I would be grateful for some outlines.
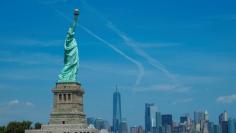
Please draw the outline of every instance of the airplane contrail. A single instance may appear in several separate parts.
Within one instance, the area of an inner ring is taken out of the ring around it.
[[[81,25],[79,26],[85,31],[92,36],[105,44],[116,52],[121,55],[125,58],[131,62],[136,65],[139,71],[136,81],[135,86],[136,88],[139,85],[142,78],[144,74],[144,68],[142,64],[138,61],[134,59],[127,55],[119,49],[117,48],[113,45],[107,41],[95,34],[87,28]]]
[[[145,59],[146,59],[147,62],[155,68],[160,70],[161,71],[169,78],[173,81],[176,81],[175,76],[166,69],[166,67],[157,60],[152,57],[137,46],[134,41],[127,36],[123,33],[109,20],[102,14],[98,11],[90,6],[85,0],[81,0],[82,4],[84,4],[87,9],[91,12],[95,13],[98,16],[104,21],[107,23],[107,27],[111,30],[122,39],[125,43],[127,45],[133,48],[133,49],[137,54]]]
[[[160,62],[149,55],[137,46],[134,41],[127,36],[123,33],[117,28],[116,28],[109,20],[107,25],[109,29],[110,29],[122,39],[125,43],[127,45],[133,48],[136,53],[140,56],[144,58],[149,64],[163,72],[168,77],[173,80],[175,80],[174,74],[173,76],[167,69],[166,69],[164,65],[160,63]]]

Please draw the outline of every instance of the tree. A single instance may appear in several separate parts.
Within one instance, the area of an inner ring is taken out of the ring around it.
[[[26,129],[30,129],[31,127],[32,122],[30,121],[24,121],[21,123],[23,128]]]
[[[31,127],[32,122],[30,121],[25,121],[21,122],[13,121],[14,122],[9,122],[6,128],[5,133],[25,133],[23,132],[27,129],[30,129]]]
[[[34,128],[37,129],[41,129],[41,126],[42,124],[38,122],[37,121],[34,125]]]
[[[0,126],[0,133],[5,133],[5,126]]]

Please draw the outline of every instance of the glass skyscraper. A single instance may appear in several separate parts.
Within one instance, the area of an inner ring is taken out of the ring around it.
[[[168,125],[172,126],[172,115],[170,114],[164,114],[166,115],[162,115],[162,125],[164,126]]]
[[[236,119],[229,118],[231,119],[228,120],[228,132],[231,133],[236,133]]]
[[[112,131],[115,133],[121,133],[121,117],[122,119],[121,110],[121,96],[116,87],[116,90],[113,94],[113,126],[112,130],[113,129]]]
[[[171,133],[172,131],[172,122],[173,124],[172,119],[172,115],[170,114],[164,114],[166,115],[162,115],[162,125],[164,130],[162,131],[165,133]]]
[[[156,123],[157,133],[160,133],[161,131],[162,123],[162,119],[161,112],[156,112]]]
[[[146,103],[145,106],[145,133],[152,133],[152,130],[155,126],[156,128],[156,113],[157,109],[153,103],[152,104],[148,103]]]
[[[203,122],[205,118],[205,113],[200,111],[195,111],[194,114],[194,122],[197,124]]]
[[[130,129],[130,133],[144,133],[143,127],[141,126],[134,126],[136,127],[131,127]]]
[[[226,111],[224,111],[224,112],[220,114],[219,119],[219,124],[221,129],[221,133],[228,133],[228,115]]]
[[[121,133],[128,133],[128,125],[126,120],[122,120],[121,123],[121,127],[120,125],[121,131]]]

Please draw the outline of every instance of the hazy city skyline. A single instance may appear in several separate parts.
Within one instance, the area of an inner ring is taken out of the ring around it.
[[[173,114],[173,121],[177,120],[179,116],[188,113],[193,117],[193,111],[208,111],[210,121],[218,122],[218,115],[226,110],[230,116],[236,118],[236,93],[235,89],[236,71],[236,42],[235,38],[236,30],[236,10],[234,6],[236,2],[232,0],[220,1],[203,0],[197,1],[151,1],[147,2],[130,0],[111,1],[105,0],[96,1],[92,0],[18,0],[0,2],[0,14],[2,18],[0,22],[0,111],[0,125],[13,120],[29,120],[47,123],[52,104],[52,97],[51,90],[57,80],[57,76],[62,68],[63,58],[63,45],[66,31],[72,17],[71,12],[75,8],[80,8],[79,26],[75,34],[79,47],[80,65],[78,78],[85,90],[84,101],[86,116],[102,117],[112,123],[112,95],[117,84],[121,94],[122,108],[122,117],[127,118],[128,125],[144,125],[145,109],[145,103],[155,103],[158,111],[164,114]]]

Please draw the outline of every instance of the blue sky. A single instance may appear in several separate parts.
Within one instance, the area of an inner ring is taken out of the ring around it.
[[[231,0],[200,0],[196,1],[190,0],[168,0],[164,1],[158,0],[141,1],[133,0],[121,0],[117,1],[103,0],[23,0],[1,0],[0,5],[0,74],[0,125],[12,120],[29,120],[47,123],[52,106],[52,95],[51,90],[55,85],[59,73],[63,66],[63,42],[72,17],[74,8],[80,8],[79,25],[76,31],[76,38],[79,45],[80,66],[79,71],[79,79],[85,90],[85,111],[87,116],[100,117],[110,121],[112,116],[112,94],[117,84],[122,96],[122,114],[127,120],[130,126],[144,124],[144,103],[149,102],[155,103],[161,113],[173,113],[176,122],[179,116],[189,112],[192,116],[194,110],[208,110],[211,121],[217,121],[218,115],[226,109],[231,117],[236,117],[236,90],[235,86],[236,74],[236,25],[236,16],[235,1]]]

